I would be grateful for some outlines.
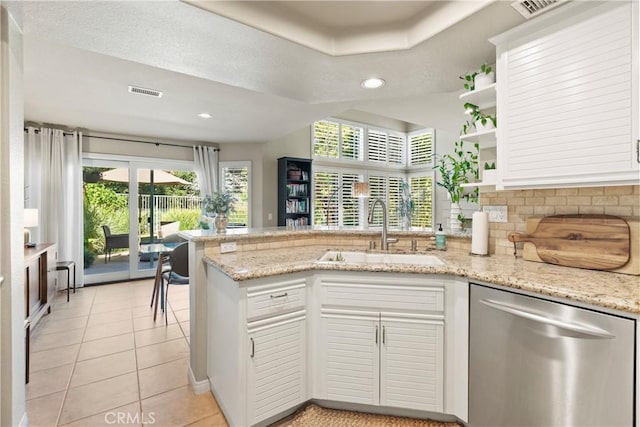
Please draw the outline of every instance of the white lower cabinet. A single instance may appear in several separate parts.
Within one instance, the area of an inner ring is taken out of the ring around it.
[[[320,312],[320,325],[316,342],[318,353],[315,379],[318,383],[315,387],[317,398],[335,401],[437,412],[445,412],[444,398],[445,368],[444,364],[445,342],[445,291],[443,281],[437,278],[410,279],[402,280],[366,278],[360,277],[323,276],[317,283],[318,300],[315,307]]]
[[[321,370],[323,374],[320,378],[326,392],[325,398],[330,400],[375,405],[379,404],[379,317],[365,316],[332,315],[323,313],[321,317],[320,348],[325,349],[322,353]]]
[[[336,401],[443,412],[443,383],[444,323],[440,320],[427,320],[411,318],[393,318],[381,317],[380,312],[367,315],[351,314],[335,314],[324,311],[321,316],[320,348],[324,349],[321,364],[321,389],[325,390],[324,398]]]
[[[444,325],[442,321],[438,321],[411,319],[400,319],[396,320],[382,318],[381,323],[380,373],[380,405],[385,406],[443,412],[443,379]]]
[[[249,340],[249,354],[247,383],[249,424],[252,425],[306,401],[306,384],[306,320],[304,312],[269,319],[270,324],[254,326],[249,324],[248,336]]]

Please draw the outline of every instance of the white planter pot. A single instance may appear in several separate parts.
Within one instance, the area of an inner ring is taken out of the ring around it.
[[[483,170],[482,173],[482,182],[486,184],[495,184],[496,182],[496,172],[495,168],[490,170]]]
[[[451,203],[450,218],[450,231],[453,233],[462,231],[462,224],[458,217],[461,212],[460,204],[456,203]]]
[[[495,74],[493,71],[488,74],[482,73],[482,72],[476,75],[474,79],[474,90],[477,90],[482,89],[494,83],[495,83]]]
[[[486,123],[483,125],[481,121],[476,121],[474,124],[475,127],[477,132],[483,132],[495,129],[495,127],[492,120],[487,119]]]

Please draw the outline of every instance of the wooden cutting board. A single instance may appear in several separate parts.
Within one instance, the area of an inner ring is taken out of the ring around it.
[[[519,233],[509,233],[508,240],[514,242],[526,242],[524,258],[559,265],[600,270],[618,270],[629,263],[631,248],[630,226],[623,218],[607,215],[557,215],[539,218],[528,218],[527,223],[527,234]],[[535,256],[531,256],[532,248]]]

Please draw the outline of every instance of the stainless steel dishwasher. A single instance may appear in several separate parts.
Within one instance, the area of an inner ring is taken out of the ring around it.
[[[631,319],[585,309],[472,283],[470,290],[469,369],[469,427],[563,426],[632,426],[635,419],[634,386],[636,373],[634,367],[636,322]]]

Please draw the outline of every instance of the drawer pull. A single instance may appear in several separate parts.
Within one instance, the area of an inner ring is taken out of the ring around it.
[[[255,346],[254,339],[252,338],[250,338],[251,344],[251,352],[250,357],[253,358],[255,354]]]
[[[270,298],[273,299],[283,298],[288,296],[288,294],[286,291],[285,293],[277,295],[270,295]]]
[[[382,344],[386,344],[386,331],[385,326],[382,326]]]
[[[376,324],[375,331],[375,343],[377,346],[378,342],[378,327]]]

